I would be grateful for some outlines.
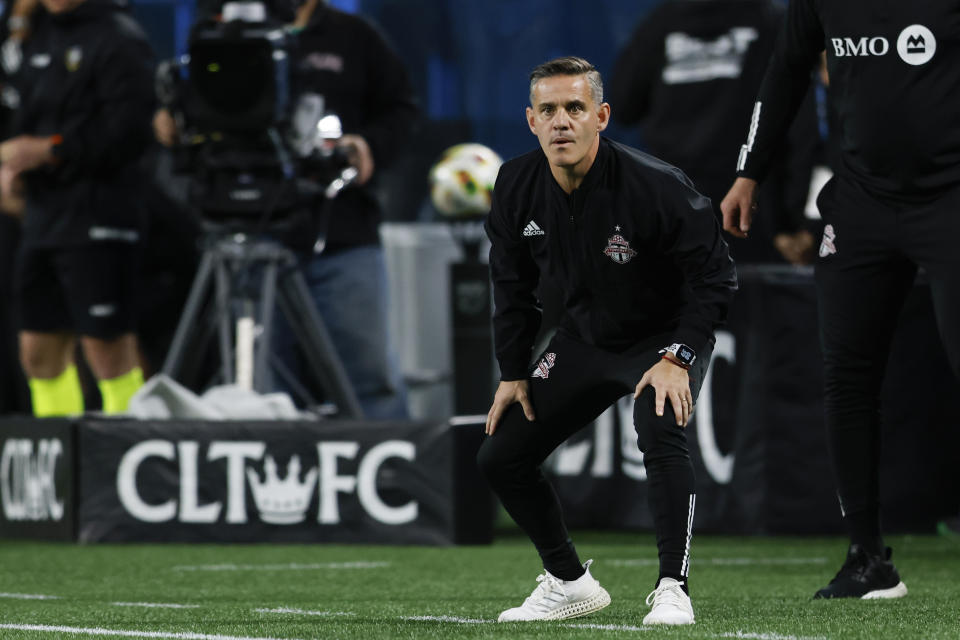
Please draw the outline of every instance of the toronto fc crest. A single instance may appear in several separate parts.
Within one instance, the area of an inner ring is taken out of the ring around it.
[[[618,224],[615,228],[615,234],[608,238],[608,243],[603,252],[606,255],[612,260],[619,264],[625,264],[632,260],[637,253],[623,236],[619,234],[621,228]]]
[[[537,377],[545,379],[549,377],[549,371],[554,366],[556,359],[556,353],[546,353],[537,364],[532,374],[532,377]]]
[[[71,73],[77,71],[83,59],[83,51],[81,47],[77,46],[74,46],[67,49],[65,53],[64,60],[66,69]]]
[[[822,259],[837,252],[835,241],[836,239],[836,234],[833,225],[829,224],[824,227],[822,241],[819,250],[819,255]]]

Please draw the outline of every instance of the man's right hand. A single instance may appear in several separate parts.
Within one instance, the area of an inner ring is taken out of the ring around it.
[[[485,430],[486,435],[493,435],[505,410],[514,403],[519,402],[528,421],[535,421],[535,416],[529,396],[529,382],[525,380],[501,381],[496,392],[493,404],[487,415]]]
[[[364,185],[370,180],[374,173],[375,165],[373,155],[368,143],[362,136],[354,134],[344,134],[338,142],[337,146],[343,149],[346,153],[349,164],[358,170],[356,181],[358,185]]]
[[[737,238],[746,238],[749,231],[754,213],[757,208],[757,190],[758,182],[749,178],[738,177],[720,204],[723,217],[723,229]]]

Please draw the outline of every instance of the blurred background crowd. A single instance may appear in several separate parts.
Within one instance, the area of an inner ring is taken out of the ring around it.
[[[603,0],[593,3],[491,0],[480,3],[427,0],[309,0],[305,2],[267,2],[266,15],[299,39],[293,92],[319,94],[340,118],[336,144],[359,174],[337,198],[321,233],[296,234],[307,246],[293,248],[312,300],[317,306],[366,416],[407,418],[406,384],[397,356],[397,322],[389,317],[408,292],[393,290],[378,224],[428,225],[450,222],[459,211],[439,211],[431,196],[430,171],[448,147],[477,142],[505,159],[529,150],[535,145],[523,118],[529,70],[550,57],[572,54],[587,58],[602,72],[613,114],[608,136],[648,151],[682,168],[717,206],[734,177],[737,152],[749,126],[750,112],[785,7],[775,0]],[[136,335],[137,365],[145,379],[162,369],[206,245],[202,241],[209,198],[201,204],[190,183],[198,174],[197,155],[184,161],[175,150],[191,144],[189,124],[167,100],[162,81],[156,81],[152,122],[139,122],[153,132],[137,149],[143,181],[137,189],[143,233],[138,236],[134,318],[127,327],[106,332],[107,343],[127,331]],[[820,227],[812,200],[830,165],[825,77],[816,73],[816,83],[760,199],[764,211],[748,243],[729,238],[737,265],[806,266],[814,255]],[[18,0],[3,7],[3,139],[29,134],[60,135],[22,113],[50,41],[50,33],[73,28],[63,17],[83,5],[122,7],[125,3],[100,0]],[[25,337],[17,290],[17,253],[24,244],[23,202],[6,197],[0,222],[0,281],[3,317],[0,321],[0,413],[31,412],[30,380],[58,377],[72,356],[55,356],[53,366],[35,366],[47,356]],[[222,3],[185,0],[136,0],[127,7],[154,53],[142,63],[153,77],[164,62],[182,59],[203,21],[224,21]],[[86,409],[106,408],[102,396],[113,393],[110,383],[133,371],[128,364],[100,371],[77,358]],[[289,367],[273,386],[286,391],[310,363],[299,362],[281,313],[275,350]],[[55,140],[47,164],[21,172],[29,202],[32,174],[65,172],[71,141]],[[64,324],[79,335],[86,359],[96,358],[85,330]],[[100,180],[106,168],[81,179]],[[69,110],[72,96],[60,95]],[[549,311],[549,291],[542,294]]]

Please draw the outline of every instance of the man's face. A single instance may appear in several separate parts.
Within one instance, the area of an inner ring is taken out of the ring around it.
[[[608,103],[597,105],[593,100],[588,79],[585,75],[572,76],[556,76],[540,79],[533,88],[533,105],[525,109],[530,129],[537,137],[551,165],[565,169],[588,168],[594,159],[598,142],[598,133],[607,127],[610,110]]]
[[[85,0],[41,0],[42,4],[47,11],[52,14],[64,13],[69,11],[81,4]]]

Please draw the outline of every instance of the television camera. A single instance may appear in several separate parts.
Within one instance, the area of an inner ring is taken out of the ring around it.
[[[275,388],[276,375],[307,405],[318,405],[318,398],[271,353],[275,306],[283,313],[306,360],[308,374],[341,416],[361,417],[358,401],[309,293],[292,249],[319,252],[323,250],[328,203],[358,176],[337,144],[343,133],[339,117],[326,111],[322,95],[301,92],[295,104],[292,68],[296,45],[294,33],[267,15],[264,4],[256,2],[233,2],[223,5],[222,19],[204,19],[191,30],[188,55],[161,65],[157,77],[158,97],[176,121],[179,138],[177,166],[190,175],[188,199],[199,213],[207,231],[203,256],[162,372],[180,381],[201,369],[197,360],[215,331],[219,334],[220,382],[267,393]]]
[[[177,60],[164,62],[158,70],[157,87],[161,102],[175,117],[180,138],[178,166],[191,175],[189,198],[206,222],[254,231],[291,227],[295,238],[302,239],[308,224],[321,234],[324,221],[319,218],[324,200],[332,199],[358,175],[337,143],[343,134],[339,116],[326,111],[322,94],[296,92],[292,61],[297,46],[295,33],[268,16],[264,5],[258,2],[231,2],[224,5],[221,20],[204,19],[191,30],[188,54]]]

